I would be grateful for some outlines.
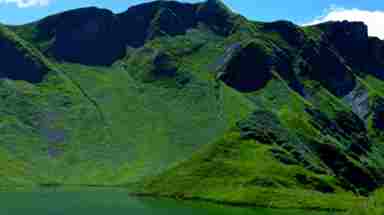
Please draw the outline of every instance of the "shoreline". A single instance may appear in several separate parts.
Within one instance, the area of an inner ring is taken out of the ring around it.
[[[107,185],[63,185],[47,186],[42,186],[29,187],[25,186],[15,186],[11,188],[9,187],[0,187],[0,193],[15,192],[25,193],[38,192],[81,192],[79,191],[88,192],[108,191],[119,192],[126,192],[128,197],[143,199],[173,200],[174,201],[212,204],[231,207],[262,209],[283,210],[297,210],[302,211],[325,212],[343,213],[348,211],[348,209],[333,208],[313,207],[280,207],[273,204],[258,204],[241,201],[236,202],[234,201],[217,200],[208,198],[198,197],[178,195],[173,195],[159,194],[146,192],[142,192],[130,191],[129,186]]]

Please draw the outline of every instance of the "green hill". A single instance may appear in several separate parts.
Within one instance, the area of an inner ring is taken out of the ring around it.
[[[0,74],[0,176],[0,186],[5,189],[20,187],[59,186],[127,186],[138,194],[204,200],[232,204],[289,208],[333,209],[344,210],[361,201],[369,194],[383,185],[384,152],[382,148],[384,121],[384,40],[368,37],[367,25],[357,22],[331,22],[313,26],[301,27],[286,21],[267,23],[250,21],[232,12],[219,1],[209,0],[202,3],[188,4],[171,1],[156,1],[132,7],[120,14],[97,8],[84,8],[53,15],[36,22],[19,26],[0,26],[0,55],[2,59]]]

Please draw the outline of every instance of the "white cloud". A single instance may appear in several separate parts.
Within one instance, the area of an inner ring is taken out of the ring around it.
[[[345,21],[343,20],[352,21],[361,21],[365,22],[368,26],[369,30],[369,35],[378,37],[384,40],[384,11],[373,11],[357,9],[350,9],[342,8],[334,6],[331,6],[330,9],[326,10],[325,15],[321,16],[310,22],[303,25],[311,25],[320,23],[328,21]]]
[[[49,3],[53,0],[0,0],[0,4],[4,3],[7,4],[13,3],[17,5],[17,7],[22,8],[30,7],[35,6],[45,6],[49,5]]]

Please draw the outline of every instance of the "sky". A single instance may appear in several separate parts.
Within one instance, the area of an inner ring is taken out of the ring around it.
[[[223,0],[232,10],[243,15],[252,20],[262,21],[289,20],[300,25],[306,25],[313,24],[325,21],[335,20],[364,21],[369,27],[369,34],[372,36],[377,36],[384,39],[384,4],[383,0]],[[0,22],[8,24],[21,24],[37,20],[51,14],[70,9],[89,6],[95,6],[103,8],[107,8],[117,13],[125,11],[130,6],[149,1],[147,0],[0,0]],[[184,2],[198,2],[198,0],[184,0]]]

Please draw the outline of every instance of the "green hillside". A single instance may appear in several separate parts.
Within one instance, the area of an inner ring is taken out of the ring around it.
[[[125,186],[138,195],[164,196],[181,199],[196,199],[238,205],[269,207],[344,210],[363,203],[367,196],[383,185],[384,150],[382,145],[384,124],[384,40],[368,37],[367,25],[357,22],[331,22],[309,27],[300,27],[288,21],[268,23],[250,21],[232,12],[221,1],[209,0],[203,3],[191,4],[169,1],[156,1],[132,7],[120,14],[97,8],[84,8],[53,15],[33,23],[17,26],[0,26],[0,61],[0,189],[33,188],[55,186]],[[144,19],[136,19],[138,13]]]

